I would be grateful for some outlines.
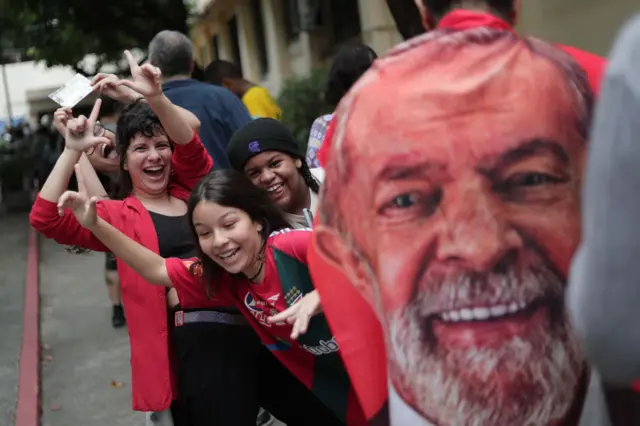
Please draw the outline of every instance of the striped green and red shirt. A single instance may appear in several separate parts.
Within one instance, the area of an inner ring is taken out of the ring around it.
[[[340,355],[340,348],[323,315],[318,315],[311,320],[307,332],[296,340],[290,338],[292,325],[286,323],[270,324],[267,318],[285,310],[314,289],[307,266],[307,249],[311,242],[311,229],[287,229],[272,233],[267,241],[266,249],[265,278],[259,285],[251,284],[247,279],[228,278],[216,295],[214,302],[222,306],[231,300],[254,328],[264,343],[285,366],[348,426],[358,426],[367,424],[363,413],[352,387]],[[212,301],[206,294],[198,273],[190,267],[195,260],[167,259],[167,270],[184,308],[210,306]]]

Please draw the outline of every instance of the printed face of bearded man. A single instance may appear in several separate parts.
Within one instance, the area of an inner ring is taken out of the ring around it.
[[[326,177],[323,203],[316,241],[320,254],[338,266],[376,310],[385,330],[390,378],[396,393],[431,425],[552,425],[561,423],[574,403],[586,371],[563,304],[570,262],[580,239],[580,197],[591,96],[583,74],[562,54],[536,41],[537,49],[509,35],[484,43],[440,43],[431,40],[396,57],[381,61],[338,110],[337,126]],[[379,100],[397,99],[395,106]]]

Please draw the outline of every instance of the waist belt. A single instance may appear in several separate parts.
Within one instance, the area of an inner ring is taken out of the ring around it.
[[[175,326],[181,326],[190,323],[220,323],[233,325],[248,326],[249,324],[243,316],[239,314],[232,314],[214,311],[193,311],[191,312],[177,311],[174,316],[175,320]]]

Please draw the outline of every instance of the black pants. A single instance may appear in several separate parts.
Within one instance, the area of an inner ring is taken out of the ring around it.
[[[174,353],[176,357],[178,388],[178,399],[171,407],[175,426],[255,426],[259,408],[258,393],[258,367],[256,361],[262,345],[257,335],[250,326],[243,326],[214,323],[195,323],[173,328]]]
[[[345,426],[306,386],[304,386],[264,345],[261,349],[258,363],[260,371],[260,405],[288,426]]]
[[[174,426],[255,426],[259,407],[264,408],[288,426],[343,426],[344,424],[263,345],[251,327],[212,323],[184,324],[173,329],[174,352],[176,357],[179,399],[171,405]]]
[[[632,389],[626,388],[619,388],[608,386],[603,384],[610,419],[613,426],[636,426],[640,424],[640,393]]]

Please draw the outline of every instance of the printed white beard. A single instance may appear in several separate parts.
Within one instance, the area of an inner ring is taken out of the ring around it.
[[[471,426],[504,425],[541,426],[564,418],[575,399],[577,389],[583,370],[582,358],[577,340],[566,318],[558,319],[550,326],[528,331],[527,340],[518,336],[508,337],[500,347],[444,350],[438,344],[428,345],[424,332],[424,322],[420,315],[421,306],[417,302],[401,311],[387,318],[388,331],[389,374],[400,396],[409,401],[415,401],[414,409],[439,426]]]

